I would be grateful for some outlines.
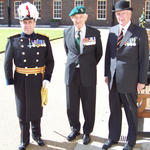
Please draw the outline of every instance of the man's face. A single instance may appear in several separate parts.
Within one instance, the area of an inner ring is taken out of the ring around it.
[[[123,11],[118,11],[115,13],[117,20],[120,25],[124,27],[131,19],[132,12],[130,11],[132,10],[121,10]]]
[[[74,25],[79,29],[80,29],[84,26],[86,21],[88,17],[88,15],[86,14],[76,14],[70,18],[72,19]]]
[[[24,33],[29,35],[33,33],[34,31],[35,25],[36,27],[36,22],[32,19],[30,20],[26,20],[20,21],[20,23],[22,30]]]

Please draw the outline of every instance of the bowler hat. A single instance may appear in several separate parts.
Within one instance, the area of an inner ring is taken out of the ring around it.
[[[76,14],[82,14],[86,13],[86,8],[83,6],[78,6],[74,8],[73,8],[70,13],[69,16],[72,16]]]
[[[114,11],[117,12],[115,11],[128,10],[134,10],[130,7],[129,2],[130,1],[121,0],[117,2],[116,1],[114,8],[113,12]]]

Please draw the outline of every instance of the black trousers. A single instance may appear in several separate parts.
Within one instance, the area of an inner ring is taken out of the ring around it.
[[[41,137],[41,129],[40,125],[41,119],[32,121],[27,121],[20,119],[19,118],[19,122],[21,131],[20,139],[21,137],[21,143],[28,144],[29,144],[30,140],[30,122],[31,124],[32,132],[32,136],[33,138],[40,137]]]
[[[67,112],[68,118],[70,125],[71,129],[74,130],[79,131],[80,129],[79,113],[80,107],[80,100],[81,98],[83,112],[84,118],[83,133],[86,134],[90,134],[93,130],[95,119],[95,111],[96,93],[96,85],[91,87],[84,87],[81,82],[80,79],[80,69],[76,68],[74,76],[72,81],[70,85],[68,86],[66,86],[67,107]]]
[[[137,93],[119,93],[116,88],[116,82],[114,81],[112,89],[110,90],[109,97],[110,112],[109,125],[109,138],[114,141],[118,141],[120,137],[122,124],[122,105],[123,107],[124,108],[128,124],[128,131],[127,140],[130,145],[134,146],[136,142],[137,130],[138,119],[137,112]]]

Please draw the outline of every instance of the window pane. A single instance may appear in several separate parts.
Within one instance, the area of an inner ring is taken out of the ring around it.
[[[75,8],[77,6],[84,5],[84,0],[75,0]]]
[[[39,13],[39,18],[41,18],[41,1],[39,0],[34,0],[33,3],[36,7]]]
[[[147,20],[150,20],[150,0],[146,0],[145,13],[146,16],[145,16]]]
[[[4,17],[4,4],[1,0],[0,5],[0,19],[3,19]]]
[[[107,0],[98,0],[97,3],[97,19],[101,20],[105,20],[106,19],[106,15],[107,9],[106,11],[107,7]]]
[[[62,5],[62,1],[60,0],[54,0],[53,3],[53,18],[56,19],[61,19]]]
[[[17,8],[18,10],[19,5],[23,2],[19,1],[15,1],[14,4],[14,15],[15,19],[18,19],[19,18]]]

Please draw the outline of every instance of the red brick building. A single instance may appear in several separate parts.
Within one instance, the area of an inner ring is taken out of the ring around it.
[[[61,25],[68,25],[72,24],[72,23],[68,15],[73,7],[77,5],[83,5],[87,8],[87,12],[89,16],[87,23],[90,25],[97,26],[111,26],[112,24],[116,24],[116,20],[113,13],[112,12],[113,5],[117,0],[0,0],[0,25],[9,25],[7,26],[13,25],[17,25],[19,24],[17,12],[17,9],[20,4],[28,1],[36,5],[37,8],[40,14],[40,16],[37,22],[38,25],[50,25],[52,21],[53,22],[58,21],[60,26]],[[150,27],[150,0],[127,0],[130,1],[130,4],[133,9],[133,15],[132,19],[134,23],[138,24],[139,22],[138,20],[142,13],[143,8],[145,9],[145,13],[146,19],[147,22],[146,27]]]

